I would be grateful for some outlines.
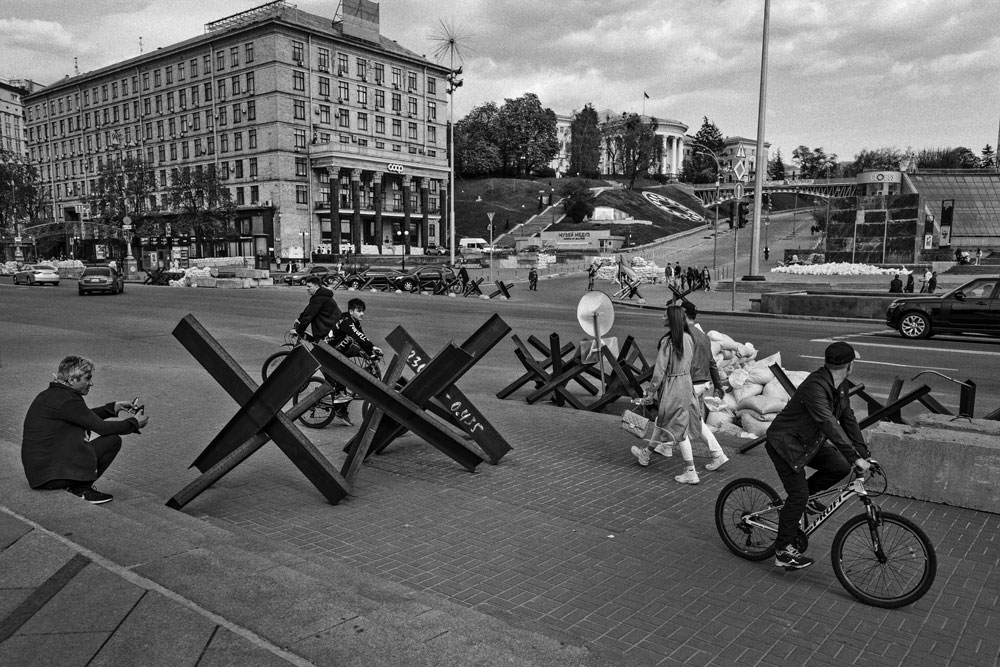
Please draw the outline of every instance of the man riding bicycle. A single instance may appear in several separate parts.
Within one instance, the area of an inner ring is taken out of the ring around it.
[[[307,291],[311,295],[308,303],[293,325],[293,329],[300,338],[305,336],[307,326],[311,328],[312,339],[318,341],[326,337],[331,331],[341,316],[341,312],[335,301],[331,290],[323,286],[320,278],[316,277],[306,278]]]
[[[361,322],[365,314],[366,306],[363,300],[358,298],[351,298],[348,303],[348,311],[340,316],[329,335],[328,342],[335,349],[348,357],[356,357],[362,355],[369,357],[380,357],[382,352],[364,333]],[[335,388],[334,404],[344,404],[338,411],[336,416],[347,423],[351,424],[347,411],[347,403],[351,399],[346,394],[343,386],[338,384]]]
[[[775,566],[799,570],[812,564],[814,560],[801,554],[793,544],[803,511],[818,513],[825,509],[816,501],[809,501],[809,496],[830,488],[850,472],[851,464],[863,471],[868,470],[870,453],[850,404],[847,380],[858,354],[848,343],[836,342],[826,348],[824,365],[806,378],[768,428],[765,448],[786,491],[787,498],[779,513],[778,533],[775,542]],[[806,464],[817,471],[807,479],[804,470]]]

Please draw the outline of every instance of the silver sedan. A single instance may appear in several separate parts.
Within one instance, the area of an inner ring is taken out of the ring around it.
[[[15,285],[23,283],[28,285],[47,284],[57,286],[60,281],[60,276],[56,267],[48,264],[36,264],[34,265],[25,265],[14,274],[13,281]]]

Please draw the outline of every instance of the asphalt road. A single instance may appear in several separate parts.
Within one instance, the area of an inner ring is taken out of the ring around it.
[[[193,392],[212,387],[212,382],[188,353],[172,338],[171,330],[184,315],[193,314],[253,376],[257,376],[262,361],[273,352],[308,298],[304,288],[277,287],[251,290],[187,289],[131,285],[119,296],[77,296],[74,281],[64,281],[58,288],[15,286],[5,279],[0,285],[0,367],[6,390],[0,398],[0,429],[18,434],[25,403],[47,382],[59,358],[72,352],[90,357],[99,365],[94,400],[111,400],[102,389],[116,387],[115,399],[142,395],[151,407],[176,377],[189,377]],[[971,379],[977,386],[977,417],[1000,406],[1000,380],[994,370],[1000,353],[999,339],[947,336],[909,342],[877,322],[805,320],[732,315],[702,315],[702,326],[707,330],[716,329],[757,347],[760,358],[780,351],[785,369],[810,370],[820,365],[823,349],[831,340],[848,340],[863,356],[854,377],[873,395],[883,400],[896,376],[905,379],[904,392],[927,382],[936,400],[957,411],[960,386],[936,375],[914,376],[923,371],[934,371],[958,380]],[[519,284],[510,302],[412,295],[336,292],[336,298],[343,309],[349,297],[360,296],[369,304],[364,328],[378,343],[398,323],[434,353],[450,340],[462,341],[496,311],[525,339],[530,333],[545,341],[553,331],[564,341],[579,341],[585,337],[576,319],[576,304],[586,284],[583,276],[543,282],[540,292],[528,292]],[[521,373],[509,343],[501,343],[463,382],[472,392],[493,393]],[[611,334],[622,340],[632,334],[648,358],[663,330],[660,311],[619,307]]]

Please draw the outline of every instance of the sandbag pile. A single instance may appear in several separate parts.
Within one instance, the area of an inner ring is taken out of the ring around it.
[[[204,268],[191,267],[184,270],[184,276],[176,280],[169,280],[169,287],[184,287],[197,286],[197,280],[200,278],[210,278],[218,275],[218,270],[213,267],[202,267]]]
[[[635,256],[631,258],[630,267],[632,271],[641,282],[646,283],[652,283],[662,279],[664,273],[664,269],[651,260],[646,260],[640,256]],[[610,263],[605,263],[600,266],[596,274],[597,279],[601,280],[616,281],[618,270],[618,264],[612,260]],[[607,262],[607,258],[601,258],[601,261]]]
[[[796,387],[808,376],[809,372],[783,370],[780,352],[758,360],[757,351],[751,343],[738,343],[727,335],[716,331],[711,331],[707,334],[712,343],[712,350],[727,390],[722,399],[707,399],[706,404],[710,411],[705,423],[715,430],[743,437],[759,437],[765,433],[770,423],[784,407],[790,397],[770,369],[770,365],[777,364]]]

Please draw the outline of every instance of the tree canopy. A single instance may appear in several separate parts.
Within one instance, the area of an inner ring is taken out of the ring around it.
[[[767,176],[769,180],[776,181],[784,180],[786,178],[785,165],[781,153],[780,148],[777,148],[774,156],[768,161],[767,172]]]
[[[193,169],[187,168],[173,170],[166,200],[176,216],[177,229],[190,232],[200,239],[212,239],[224,237],[236,213],[230,190],[222,185],[212,164],[204,169],[199,168]]]
[[[12,228],[15,222],[35,218],[41,215],[50,202],[45,188],[41,185],[37,169],[26,160],[24,156],[12,151],[0,149],[0,203],[0,228]]]
[[[576,113],[571,124],[571,132],[569,173],[589,178],[600,178],[601,135],[599,115],[591,104],[587,104],[580,112]]]
[[[707,152],[698,148],[702,147],[715,154],[716,158],[722,155],[724,147],[724,138],[718,127],[705,116],[700,130],[695,135],[690,158],[684,160],[681,179],[691,183],[715,183],[718,178],[718,166],[715,159]]]
[[[456,123],[455,133],[456,164],[460,174],[468,176],[482,176],[499,173],[510,175],[524,175],[543,170],[558,152],[555,114],[551,109],[543,108],[536,94],[526,93],[517,99],[506,99],[502,107],[490,102],[476,107],[467,116]]]
[[[574,222],[578,224],[583,222],[586,218],[592,215],[595,209],[595,196],[592,190],[579,181],[569,181],[560,192],[563,207],[566,214]]]
[[[801,145],[793,151],[793,160],[799,164],[799,177],[804,178],[832,178],[836,176],[838,171],[837,155],[833,153],[826,154],[821,147],[810,149],[806,145]]]
[[[621,173],[628,181],[628,188],[633,190],[639,173],[648,172],[660,156],[660,143],[656,133],[658,122],[654,117],[647,122],[638,114],[623,114],[619,119],[609,120],[604,123],[603,132],[607,156],[610,162],[611,174]]]

